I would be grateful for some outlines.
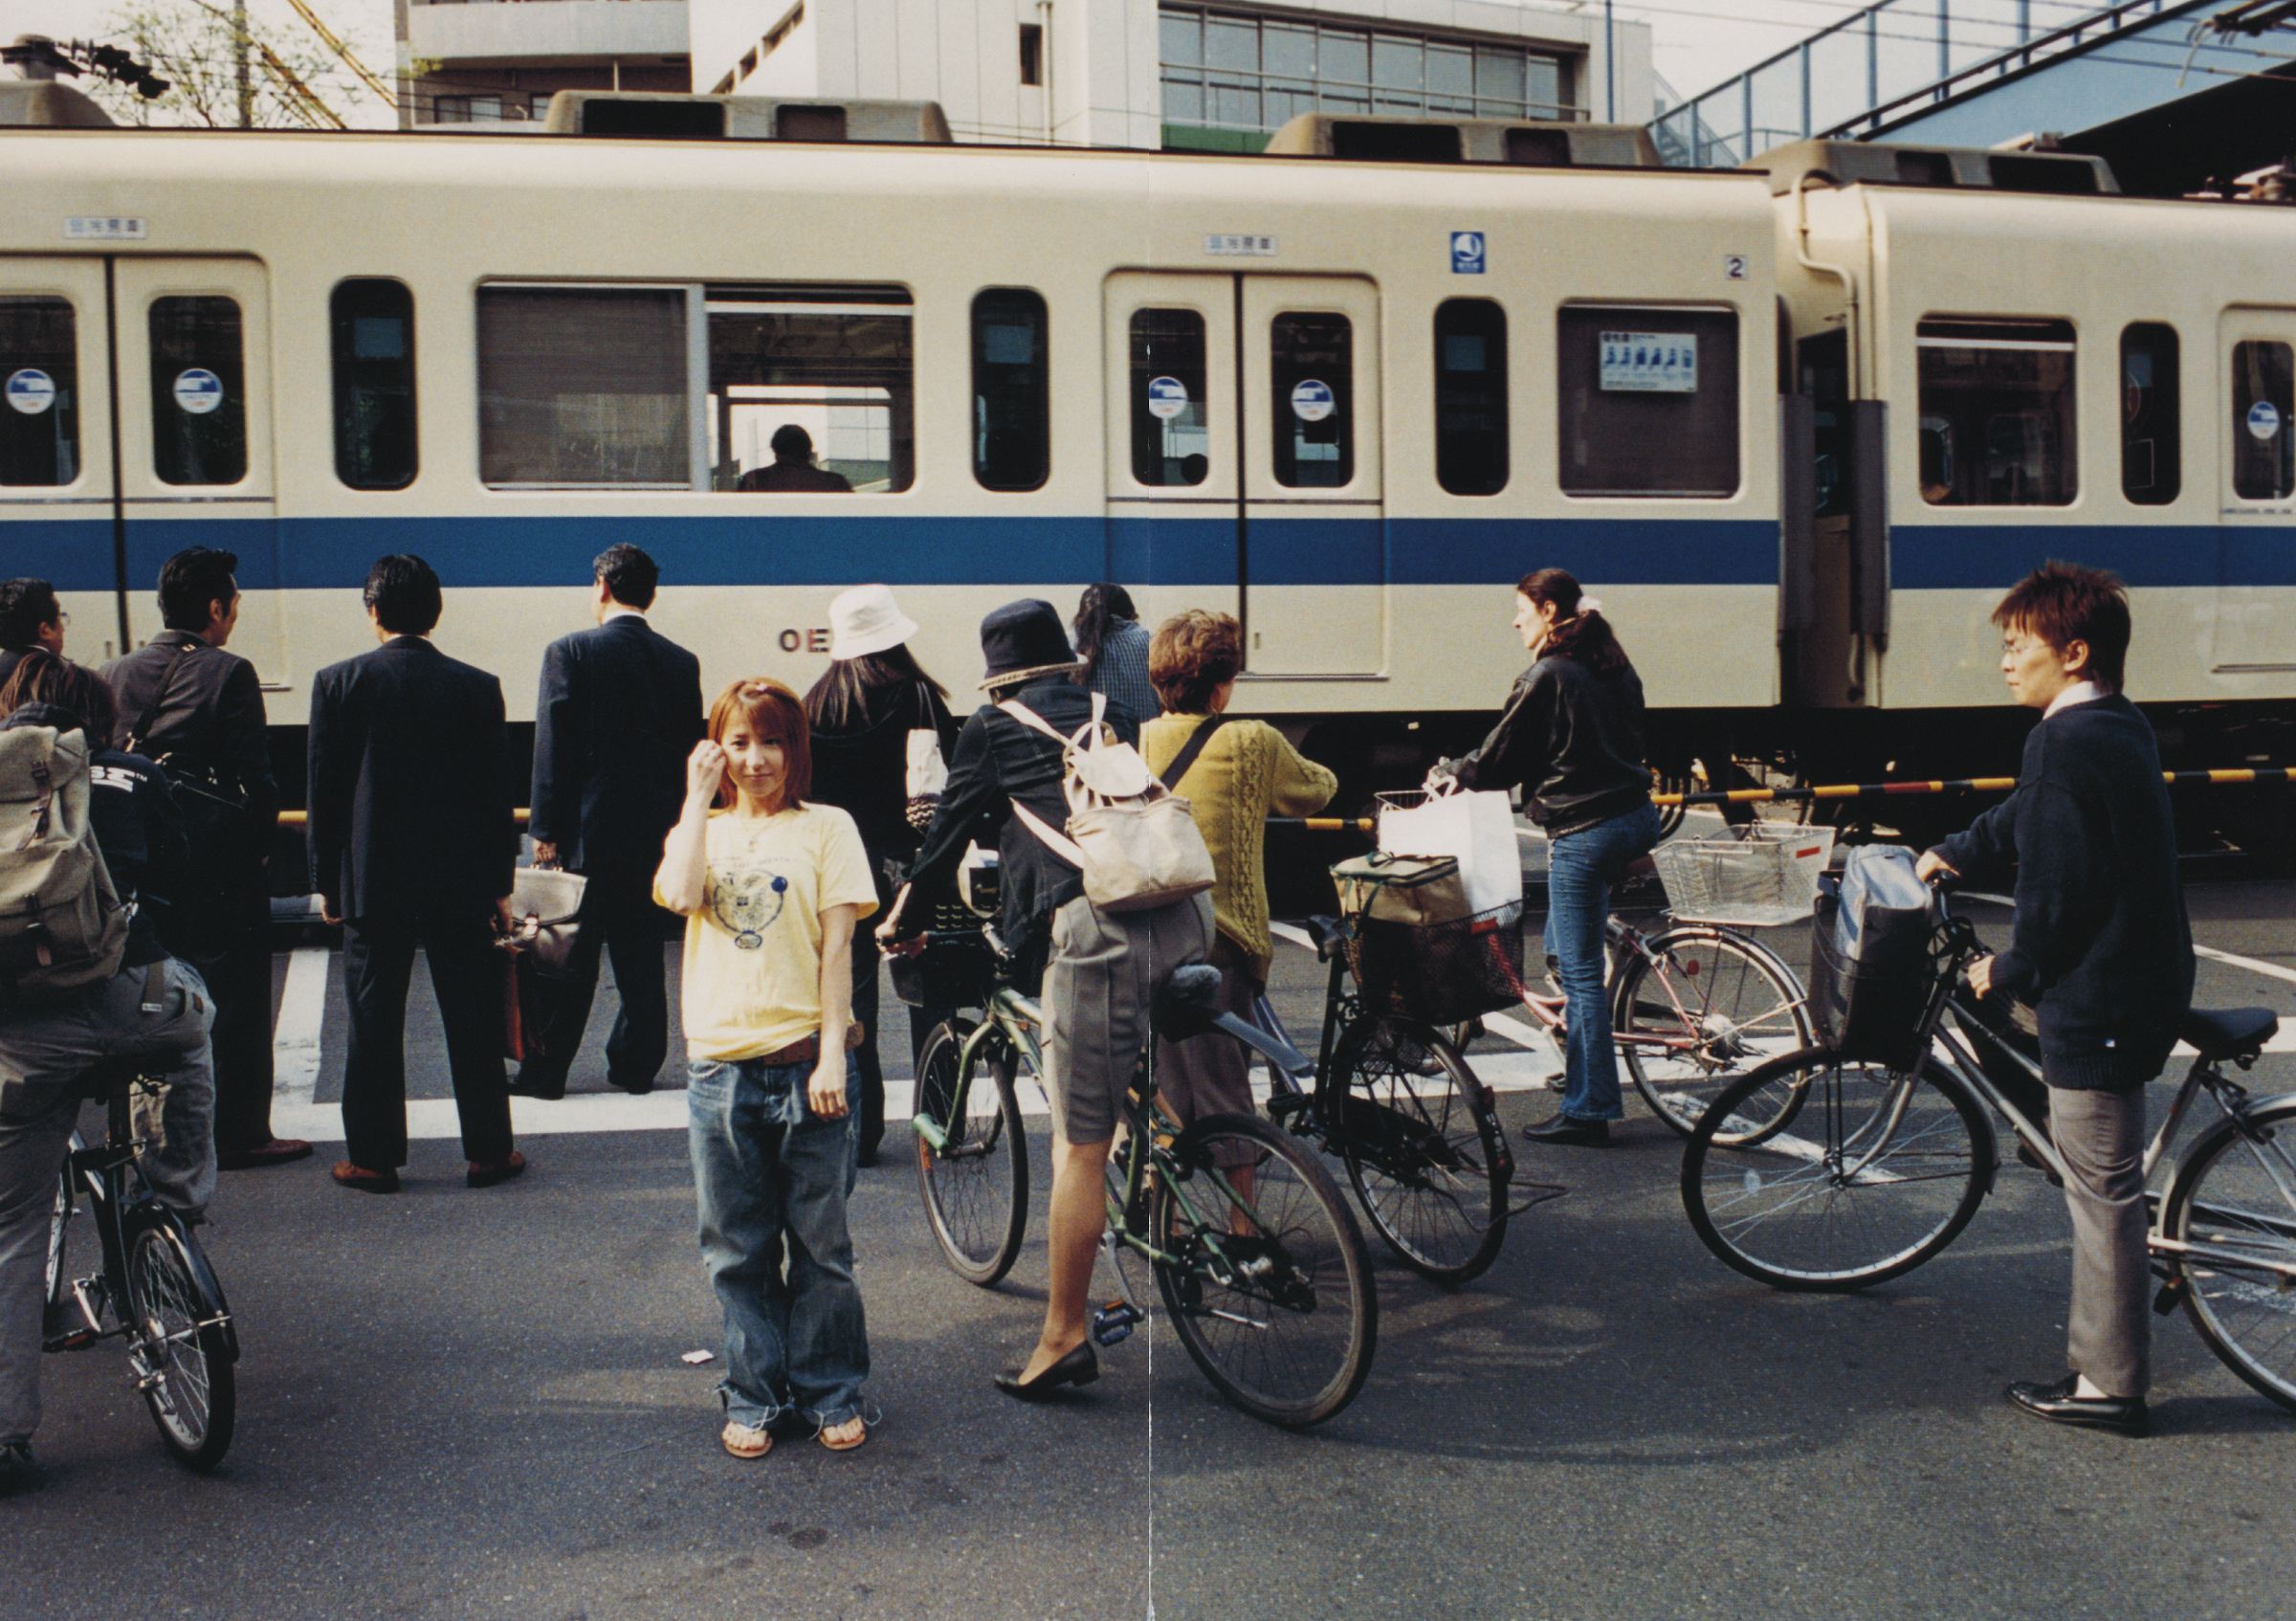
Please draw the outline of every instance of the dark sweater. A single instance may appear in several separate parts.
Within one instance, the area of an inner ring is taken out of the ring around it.
[[[2070,1090],[2122,1090],[2141,1085],[2161,1072],[2180,1031],[2194,984],[2194,952],[2175,862],[2173,819],[2152,727],[2126,697],[2108,695],[2043,719],[2028,736],[2015,793],[1935,852],[1968,879],[2017,866],[2012,944],[1995,961],[1993,984],[2037,1009],[2044,1073],[2049,1085]]]

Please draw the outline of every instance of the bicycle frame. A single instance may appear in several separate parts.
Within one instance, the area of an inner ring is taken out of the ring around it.
[[[1043,1072],[1040,1031],[1045,1024],[1041,1005],[1008,985],[998,987],[990,997],[982,1020],[965,1037],[960,1049],[958,1082],[947,1103],[947,1119],[961,1119],[973,1077],[991,1043],[1001,1041],[1028,1061],[1040,1077]],[[938,1154],[948,1152],[948,1136],[940,1123],[920,1108],[916,1113],[913,1125]]]

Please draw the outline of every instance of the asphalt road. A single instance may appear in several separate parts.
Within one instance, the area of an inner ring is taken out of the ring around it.
[[[1379,1360],[1358,1402],[1307,1434],[1269,1430],[1225,1408],[1159,1328],[1106,1354],[1096,1387],[1041,1409],[1000,1398],[988,1377],[1025,1350],[1042,1307],[1042,1210],[1012,1278],[982,1293],[945,1271],[925,1230],[899,1129],[852,1203],[881,1422],[863,1450],[836,1457],[800,1436],[745,1464],[717,1448],[716,1370],[678,1360],[718,1339],[695,1252],[691,1185],[673,1096],[657,1101],[669,1128],[543,1131],[520,1105],[530,1175],[500,1189],[466,1191],[452,1139],[417,1142],[407,1191],[383,1200],[336,1189],[316,1162],[226,1177],[208,1244],[242,1323],[241,1432],[221,1470],[196,1480],[167,1461],[113,1349],[47,1359],[42,1485],[0,1504],[0,1614],[13,1621],[86,1616],[791,1617],[1449,1617],[2281,1616],[2296,1606],[2296,1422],[2219,1366],[2181,1318],[2158,1320],[2154,1437],[2139,1442],[2041,1426],[2002,1404],[2003,1383],[2060,1371],[2067,1265],[2061,1196],[2015,1166],[1948,1254],[1900,1281],[1848,1299],[1777,1296],[1721,1267],[1689,1231],[1674,1188],[1678,1140],[1638,1108],[1613,1151],[1523,1149],[1520,1174],[1568,1183],[1569,1196],[1520,1216],[1495,1267],[1449,1294],[1381,1259]],[[2296,886],[2230,881],[2194,889],[2196,937],[2212,949],[2296,971]],[[2296,980],[2213,959],[2201,964],[2200,1001],[2296,1009]],[[1276,1002],[1295,1032],[1311,1029],[1322,984],[1305,951],[1282,952]],[[417,1093],[447,1094],[434,1011],[419,993],[411,1055]],[[325,995],[313,1087],[321,1105],[340,1090],[341,995]],[[2296,1089],[2292,1058],[2271,1055],[2256,1088]],[[1508,1094],[1510,1121],[1547,1112],[1551,1093]],[[603,1087],[595,1048],[576,1086]],[[1487,1042],[1493,1071],[1526,1068]]]

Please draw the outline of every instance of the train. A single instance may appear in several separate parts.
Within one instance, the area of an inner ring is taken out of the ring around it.
[[[1149,624],[1188,606],[1236,613],[1248,658],[1237,699],[1340,771],[1347,797],[1406,783],[1486,725],[1521,664],[1510,588],[1532,567],[1567,566],[1603,602],[1646,685],[1652,763],[1666,778],[1863,780],[2013,772],[2021,722],[2005,709],[1992,604],[2044,557],[2113,567],[2131,585],[2138,627],[2127,679],[2176,766],[2286,762],[2296,704],[2296,212],[2271,206],[2121,196],[2096,158],[1805,142],[1732,171],[1664,169],[1640,129],[1428,120],[1297,120],[1259,156],[951,144],[929,108],[746,106],[740,99],[567,93],[532,133],[197,131],[92,127],[46,85],[0,125],[0,574],[52,579],[73,617],[69,651],[92,660],[151,635],[159,562],[194,542],[235,551],[245,601],[232,644],[262,675],[283,776],[298,774],[304,697],[318,668],[372,645],[357,591],[375,556],[419,552],[448,588],[439,645],[501,676],[515,725],[527,729],[542,646],[584,621],[592,557],[614,541],[642,544],[663,566],[656,624],[701,655],[707,685],[762,673],[806,688],[826,667],[828,601],[850,584],[884,581],[919,623],[919,660],[960,693],[977,678],[979,618],[1024,594],[1070,607],[1087,582],[1125,584]],[[846,490],[773,488],[771,441],[800,425]],[[2252,845],[2286,837],[2278,789],[2213,801],[2213,821]]]

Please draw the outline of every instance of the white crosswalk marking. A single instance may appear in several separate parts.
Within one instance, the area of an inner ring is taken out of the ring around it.
[[[288,1107],[311,1105],[321,1060],[321,1035],[330,979],[328,948],[305,945],[291,953],[274,1040],[275,1098]],[[282,1127],[275,1127],[285,1135],[295,1135]]]

